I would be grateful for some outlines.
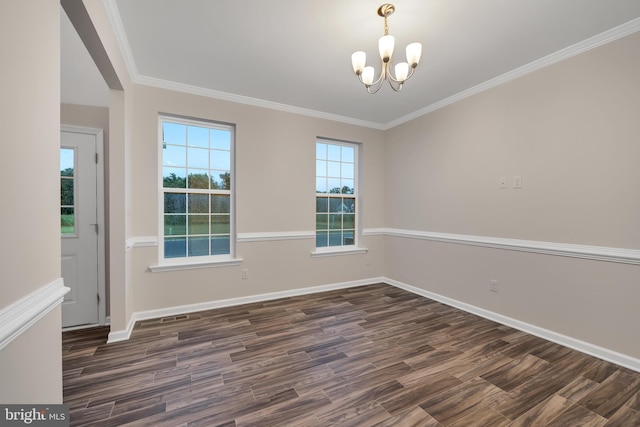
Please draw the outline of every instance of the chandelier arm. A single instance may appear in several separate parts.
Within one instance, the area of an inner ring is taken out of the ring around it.
[[[408,74],[406,79],[405,80],[405,81],[412,77],[414,73],[416,67],[410,67],[409,74]]]
[[[400,81],[398,80],[393,76],[391,72],[390,71],[388,75],[389,79],[389,80],[391,84],[391,81],[398,83],[400,83]]]
[[[378,15],[384,19],[384,35],[379,42],[379,48],[381,57],[381,73],[377,79],[369,84],[365,83],[362,78],[363,68],[367,71],[367,79],[372,78],[375,71],[372,67],[366,67],[364,63],[364,52],[357,52],[352,55],[352,64],[355,72],[360,82],[364,84],[368,93],[373,94],[379,91],[385,80],[387,80],[394,91],[399,92],[407,80],[412,77],[420,59],[421,47],[421,43],[413,43],[407,46],[407,63],[401,63],[401,67],[396,66],[397,71],[402,75],[407,75],[404,79],[400,80],[395,77],[391,70],[391,54],[394,45],[393,38],[389,36],[388,21],[388,17],[394,13],[396,7],[392,4],[383,4],[378,10]],[[359,55],[354,59],[355,54]]]
[[[372,86],[366,86],[367,93],[372,94],[374,94],[378,92],[382,86],[382,84],[380,84],[376,86],[375,89],[372,90]]]
[[[380,88],[382,86],[382,82],[387,79],[384,77],[388,74],[387,65],[388,64],[382,63],[381,72],[380,76],[375,81],[370,84],[365,83],[362,78],[362,74],[358,74],[357,76],[360,82],[364,84],[366,88],[368,93],[373,94],[377,92]],[[370,88],[374,88],[373,90]]]
[[[384,79],[382,79],[382,73],[381,75],[377,81],[370,85],[365,85],[366,89],[369,94],[373,94],[379,91],[379,90],[382,86]]]
[[[364,84],[367,89],[368,93],[373,93],[377,92],[382,85],[383,79],[382,80],[382,75],[374,82],[370,84],[366,84],[363,80],[361,76],[362,75],[358,75],[358,78],[361,83]],[[372,92],[370,89],[371,87],[375,87],[376,89]]]
[[[396,80],[389,80],[389,84],[394,91],[397,92],[401,91],[402,87],[403,87],[403,83],[399,82],[398,83],[397,88],[394,84],[394,81]]]
[[[385,72],[384,66],[383,65],[381,72],[381,73],[377,80],[372,83],[369,85],[367,86],[377,86],[381,85],[382,81],[384,80]]]

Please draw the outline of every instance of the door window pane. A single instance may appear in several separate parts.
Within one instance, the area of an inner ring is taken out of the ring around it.
[[[75,235],[75,225],[76,221],[75,214],[75,150],[71,148],[60,148],[60,197],[61,215],[60,219],[62,235]]]

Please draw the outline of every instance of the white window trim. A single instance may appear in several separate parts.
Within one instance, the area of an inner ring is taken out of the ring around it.
[[[311,252],[311,257],[319,257],[338,256],[345,255],[360,254],[367,253],[368,249],[365,247],[355,247],[351,246],[343,246],[325,247],[317,248],[316,251]]]
[[[362,144],[355,142],[339,140],[325,137],[317,137],[314,143],[314,152],[317,143],[322,143],[354,147],[355,151],[355,162],[354,166],[355,172],[355,188],[354,192],[356,209],[355,222],[355,229],[354,234],[355,240],[354,245],[348,245],[320,247],[316,246],[314,251],[310,252],[312,257],[340,256],[340,255],[359,254],[369,252],[366,247],[361,246],[362,239],[361,216],[361,186],[362,178],[361,174],[362,152]],[[321,193],[315,193],[314,204],[316,199]],[[315,216],[315,206],[314,208],[314,218]]]
[[[173,262],[165,260],[157,265],[148,266],[151,272],[160,272],[180,270],[186,270],[206,268],[217,267],[236,266],[242,264],[243,260],[242,258],[236,258],[229,255],[215,255],[217,256],[197,257],[193,258],[204,258],[202,259],[184,259],[180,258]],[[168,260],[176,260],[175,258]]]
[[[175,258],[164,258],[164,198],[163,175],[163,155],[160,150],[157,156],[158,172],[157,182],[158,190],[157,216],[158,222],[158,263],[149,267],[150,271],[157,272],[240,265],[244,259],[236,258],[236,243],[237,239],[235,215],[235,126],[231,124],[196,118],[192,118],[161,112],[158,116],[157,141],[157,149],[161,150],[164,141],[160,141],[162,133],[162,124],[164,120],[187,125],[215,127],[231,131],[231,188],[229,192],[230,196],[230,254]]]

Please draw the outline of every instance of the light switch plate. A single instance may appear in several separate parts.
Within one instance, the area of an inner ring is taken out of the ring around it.
[[[522,188],[522,180],[521,176],[514,176],[513,179],[513,187],[514,189],[518,189]]]

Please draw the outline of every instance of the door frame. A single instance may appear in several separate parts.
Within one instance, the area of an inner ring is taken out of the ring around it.
[[[86,134],[94,136],[96,140],[96,151],[97,155],[96,168],[96,201],[98,232],[98,246],[97,250],[98,280],[97,284],[99,301],[98,304],[98,325],[107,325],[106,306],[106,286],[105,273],[106,269],[105,222],[105,198],[104,185],[105,181],[104,172],[104,152],[103,135],[104,131],[101,129],[61,124],[61,132],[65,132]],[[78,327],[63,328],[66,330],[77,329]],[[93,325],[83,325],[79,328],[85,328]]]

